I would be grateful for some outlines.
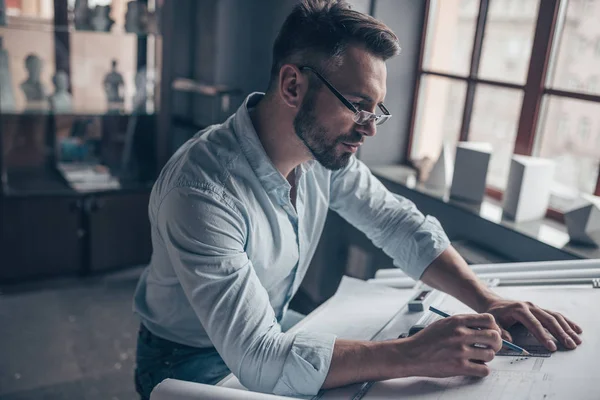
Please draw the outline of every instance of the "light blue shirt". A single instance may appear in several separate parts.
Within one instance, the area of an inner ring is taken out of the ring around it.
[[[364,233],[393,259],[394,264],[418,280],[428,265],[449,246],[448,238],[435,218],[423,216],[410,201],[390,193],[370,172],[364,164],[353,157],[345,168],[331,172],[313,160],[296,168],[297,201],[295,210],[290,200],[290,185],[268,158],[255,131],[248,112],[263,96],[255,92],[224,124],[212,126],[194,136],[177,151],[163,169],[152,191],[149,207],[153,252],[150,264],[141,277],[135,294],[134,309],[145,326],[154,334],[172,341],[196,347],[215,347],[228,367],[247,389],[284,395],[314,395],[319,391],[328,373],[336,337],[331,334],[309,332],[283,333],[279,324],[292,297],[299,287],[320,239],[328,209],[332,209]]]

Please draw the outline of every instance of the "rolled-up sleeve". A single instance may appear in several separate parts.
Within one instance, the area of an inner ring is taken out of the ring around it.
[[[282,395],[313,395],[317,393],[325,380],[332,358],[335,336],[328,334],[301,332],[293,334],[283,333],[277,321],[266,290],[262,285],[245,251],[247,224],[242,214],[230,199],[210,187],[179,187],[171,190],[161,202],[157,215],[158,231],[165,243],[177,276],[190,303],[213,344],[227,365],[245,387],[253,391],[270,392]]]
[[[450,244],[449,239],[437,219],[431,216],[424,216],[411,201],[390,192],[370,171],[362,162],[353,157],[346,167],[332,173],[330,185],[330,207],[351,224],[366,234],[372,242],[394,260],[394,265],[400,268],[415,280],[419,280],[425,270]]]

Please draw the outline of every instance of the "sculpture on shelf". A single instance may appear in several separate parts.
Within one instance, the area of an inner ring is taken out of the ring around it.
[[[109,32],[114,22],[110,17],[111,5],[106,5],[102,6],[98,5],[93,9],[93,12],[90,21],[91,26],[93,30],[103,32]]]
[[[485,193],[487,171],[493,148],[490,143],[465,142],[459,142],[456,149],[453,173],[450,189],[450,197],[473,203],[481,204]]]
[[[104,81],[104,89],[107,97],[107,101],[109,105],[109,109],[121,108],[124,102],[124,81],[123,77],[117,70],[117,60],[113,59],[111,71],[105,76]]]
[[[542,219],[546,215],[551,195],[551,189],[553,185],[553,179],[555,168],[555,163],[553,160],[536,157],[517,155],[513,155],[511,161],[508,179],[503,197],[503,215],[517,222],[522,222]]]
[[[130,33],[140,34],[144,34],[148,33],[148,26],[149,16],[147,6],[147,4],[134,0],[127,3],[127,9],[125,17],[125,30]]]
[[[11,111],[16,108],[15,97],[14,95],[12,79],[10,71],[9,57],[6,49],[3,48],[2,43],[2,37],[0,37],[0,110],[5,111]]]
[[[91,18],[89,5],[88,4],[88,0],[75,0],[74,10],[73,11],[74,17],[75,29],[80,30],[91,30],[90,19]]]
[[[72,111],[72,97],[68,90],[69,86],[69,77],[65,71],[58,71],[53,78],[53,82],[55,86],[55,91],[49,98],[51,110],[56,113],[66,113]]]
[[[452,179],[454,162],[452,158],[452,151],[449,143],[443,143],[439,156],[428,175],[427,178],[424,182],[424,186],[430,189],[436,190],[444,193],[450,187]]]
[[[582,196],[574,206],[564,214],[565,223],[567,226],[568,233],[572,242],[596,247],[600,247],[600,198],[593,196]]]
[[[27,79],[20,85],[25,95],[27,103],[27,108],[31,109],[36,108],[41,108],[39,106],[41,102],[45,102],[46,98],[46,91],[40,80],[41,72],[43,66],[43,62],[37,55],[30,53],[25,60],[25,64],[28,74]]]

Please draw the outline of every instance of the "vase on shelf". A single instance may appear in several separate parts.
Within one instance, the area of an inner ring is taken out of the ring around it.
[[[109,32],[114,22],[110,17],[111,5],[98,5],[94,7],[90,21],[91,26],[94,31],[105,32]]]
[[[90,9],[88,4],[88,0],[75,0],[75,3],[73,11],[74,22],[76,30],[92,30],[90,23],[91,14]]]
[[[134,33],[139,35],[148,34],[148,28],[149,16],[148,12],[147,5],[141,2],[133,0],[127,3],[127,9],[125,17],[125,30],[130,33]]]

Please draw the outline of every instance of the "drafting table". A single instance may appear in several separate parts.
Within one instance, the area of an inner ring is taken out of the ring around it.
[[[500,276],[518,282],[519,286],[497,286],[494,291],[508,298],[531,301],[539,306],[564,313],[583,328],[582,345],[574,351],[560,351],[547,358],[497,357],[489,364],[493,371],[491,375],[483,379],[460,377],[439,379],[427,378],[404,378],[366,384],[358,384],[321,392],[313,399],[388,399],[393,398],[444,399],[490,399],[499,400],[538,399],[600,399],[596,381],[600,376],[600,314],[596,311],[600,302],[600,290],[593,289],[592,282],[596,268],[600,266],[600,260],[584,260],[587,262],[572,261],[549,263],[520,263],[516,272],[513,264],[495,264],[495,272],[485,271],[486,279]],[[409,312],[405,303],[417,292],[413,289],[396,289],[380,284],[367,283],[345,277],[336,295],[312,313],[293,329],[317,330],[335,333],[342,338],[370,340],[388,340],[408,331],[411,326],[431,318],[431,312]],[[170,398],[181,400],[207,398],[205,385],[186,383],[189,391],[175,393],[172,387],[179,388],[177,380],[167,380],[159,385],[152,394],[151,400]],[[541,273],[538,279],[560,272],[567,281],[571,279],[565,270],[569,270],[581,278],[574,283],[559,285],[536,285],[522,286],[524,282],[533,282],[532,273]],[[452,314],[472,311],[453,298],[440,293],[434,300],[434,305]],[[234,376],[230,375],[218,384],[223,387],[245,390]],[[240,391],[236,393],[243,399],[251,393]],[[594,271],[586,274],[578,272],[583,270]],[[473,267],[480,277],[485,275]],[[542,264],[551,264],[545,270]]]

